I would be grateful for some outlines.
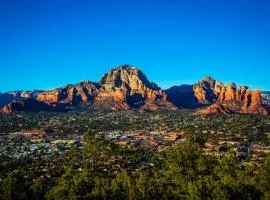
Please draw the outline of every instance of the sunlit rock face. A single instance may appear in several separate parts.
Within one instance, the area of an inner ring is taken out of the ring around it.
[[[61,105],[67,108],[83,104],[86,105],[91,105],[108,108],[114,110],[128,110],[132,109],[151,110],[177,110],[177,107],[168,101],[166,93],[159,88],[156,84],[149,81],[143,72],[136,68],[128,65],[122,65],[111,70],[103,76],[99,83],[95,83],[88,81],[84,81],[74,85],[68,85],[54,90],[41,92],[36,97],[37,101],[51,107],[56,107],[56,105]],[[11,112],[16,109],[20,110],[24,110],[25,106],[21,106],[14,102],[14,103],[4,108],[5,112]]]
[[[210,77],[205,77],[204,79],[191,86],[185,85],[179,86],[175,86],[167,90],[168,98],[173,104],[179,107],[188,108],[198,108],[202,107],[209,106],[209,107],[198,112],[203,114],[212,113],[221,113],[225,114],[236,113],[241,113],[254,114],[267,115],[268,113],[262,104],[261,92],[257,89],[252,92],[248,87],[244,86],[238,87],[238,89],[235,83],[225,84]]]
[[[43,91],[37,94],[36,94],[35,98],[26,94],[27,98],[23,98],[12,102],[6,105],[2,108],[2,112],[7,113],[21,111],[64,111],[69,109],[70,107],[79,105],[80,104],[84,104],[88,105],[93,104],[94,100],[97,95],[99,86],[95,83],[87,81],[84,81],[77,84],[71,84],[54,90],[48,91]]]
[[[255,89],[251,95],[249,94],[248,93],[249,97],[247,97],[248,101],[249,102],[245,102],[245,104],[242,108],[243,113],[256,114],[264,115],[268,115],[268,111],[264,108],[263,109],[262,102],[262,98],[261,91],[259,89]]]
[[[36,111],[41,110],[68,110],[83,105],[100,107],[115,110],[123,110],[140,109],[141,111],[154,110],[175,110],[184,108],[191,109],[195,109],[208,107],[197,112],[205,114],[221,113],[225,114],[238,113],[267,115],[269,112],[270,98],[267,100],[267,94],[263,93],[263,99],[259,89],[252,91],[246,86],[237,87],[235,83],[225,84],[208,76],[193,85],[188,85],[174,86],[165,91],[161,90],[155,83],[149,81],[144,73],[135,67],[128,65],[121,65],[111,70],[103,76],[98,83],[87,81],[83,81],[77,84],[72,84],[53,90],[47,91],[13,92],[0,94],[0,104],[2,108],[2,112],[9,113],[17,110],[22,111],[32,110]]]
[[[167,96],[156,84],[149,81],[143,72],[136,68],[129,65],[123,65],[113,69],[104,75],[100,81],[100,90],[97,96],[96,102],[111,100],[113,101],[112,108],[119,107],[125,109],[138,108],[142,107],[144,109],[154,110],[161,109],[175,110],[177,108],[167,101]]]
[[[217,81],[210,77],[205,77],[202,81],[198,81],[197,83],[193,85],[193,91],[198,103],[205,104],[209,104],[216,101],[221,92],[224,90],[224,86],[221,82]]]
[[[225,84],[210,77],[206,77],[201,81],[200,81],[193,85],[193,88],[194,94],[200,104],[210,104],[215,102],[234,101],[235,101],[241,98],[240,96],[244,94],[245,87],[240,87],[242,88],[237,89],[235,83]]]
[[[98,93],[98,89],[99,87],[97,83],[95,83],[88,81],[84,81],[74,85],[68,85],[64,87],[54,90],[50,91],[46,91],[38,95],[37,100],[41,102],[50,103],[62,103],[73,106],[83,103],[87,104],[89,103],[93,103],[94,100]]]
[[[197,98],[198,102],[208,104],[206,103],[215,104],[198,112],[203,113],[242,113],[253,114],[266,115],[268,114],[267,110],[263,107],[262,102],[262,98],[260,90],[257,89],[252,92],[248,87],[244,86],[237,88],[234,83],[227,84],[227,85],[215,80],[211,78],[206,78],[202,81],[194,85],[194,93]],[[205,94],[204,96],[200,96],[196,95],[196,91],[200,90],[204,91],[199,94]]]
[[[231,111],[224,106],[220,104],[216,103],[214,103],[214,104],[204,109],[198,111],[197,114],[214,114],[219,113],[227,115],[232,113],[232,111]]]
[[[37,100],[38,98],[38,101],[48,102],[50,103],[54,103],[58,101],[60,101],[60,99],[61,91],[49,91],[51,92],[46,92],[39,94]]]

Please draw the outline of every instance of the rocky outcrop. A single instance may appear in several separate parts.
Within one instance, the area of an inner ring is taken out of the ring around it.
[[[193,85],[193,91],[196,98],[199,104],[210,104],[217,101],[217,100],[221,93],[223,93],[224,89],[224,88],[223,84],[219,81],[217,81],[210,77],[206,77],[201,81],[200,81]]]
[[[71,109],[77,106],[83,105],[100,107],[115,110],[121,110],[140,109],[141,111],[156,110],[176,110],[180,108],[197,109],[203,107],[208,107],[201,110],[197,113],[221,113],[225,114],[236,113],[241,113],[267,115],[270,112],[264,108],[266,99],[262,97],[260,90],[251,91],[247,86],[238,87],[233,83],[225,84],[210,77],[206,77],[202,80],[193,85],[189,85],[175,86],[165,91],[161,90],[156,84],[149,81],[143,72],[136,68],[129,65],[122,65],[111,70],[102,77],[99,83],[84,81],[77,84],[72,84],[50,91],[18,92],[0,94],[0,104],[2,99],[3,95],[10,97],[7,101],[2,101],[3,111],[7,113],[17,111],[54,111]]]
[[[62,93],[62,91],[47,91],[45,92],[44,92],[38,95],[38,96],[37,100],[40,101],[44,102],[55,103],[59,101],[60,101],[60,97]]]
[[[262,104],[261,92],[259,90],[251,91],[248,87],[244,86],[238,88],[234,83],[225,84],[210,77],[205,77],[203,80],[198,82],[192,86],[184,86],[173,87],[166,91],[168,95],[168,99],[172,101],[176,105],[185,108],[201,108],[199,107],[210,106],[207,108],[198,112],[200,113],[228,113],[242,113],[255,114],[266,115],[268,113]]]
[[[166,93],[159,88],[156,84],[149,81],[143,72],[134,67],[127,65],[123,65],[113,69],[104,75],[100,81],[99,84],[87,81],[82,82],[74,85],[69,85],[54,90],[42,92],[36,96],[37,102],[43,103],[45,105],[54,106],[60,104],[65,106],[65,108],[70,108],[81,104],[92,105],[107,108],[114,110],[127,110],[131,109],[152,110],[175,110],[178,108],[168,101]],[[14,102],[3,109],[6,112],[17,110],[24,110],[28,107],[24,105],[24,101],[20,102]]]
[[[226,115],[231,114],[234,112],[226,108],[227,107],[223,105],[218,103],[214,103],[214,104],[204,109],[200,110],[194,114],[215,114],[219,113],[224,114]]]
[[[250,90],[247,94],[246,100],[244,102],[244,106],[242,108],[242,112],[245,113],[253,114],[268,115],[268,111],[264,108],[263,108],[262,104],[262,100],[261,91],[259,89],[255,89],[252,94],[251,94]]]
[[[99,85],[95,83],[87,81],[82,82],[77,84],[64,86],[64,87],[49,91],[43,91],[37,94],[34,98],[30,96],[29,98],[25,98],[13,101],[2,108],[2,112],[7,113],[21,111],[64,111],[69,110],[72,106],[76,106],[82,103],[89,105],[93,103],[96,96],[97,96]]]
[[[11,103],[6,105],[2,108],[2,112],[7,113],[20,112],[25,111],[30,112],[49,111],[64,111],[66,110],[65,106],[58,103],[56,104],[47,104],[36,100],[32,98],[26,98],[28,99],[20,100],[15,100]]]
[[[0,93],[0,108],[10,103],[15,100],[22,100],[26,98],[32,98],[36,99],[38,94],[44,91],[39,90],[35,90],[33,91],[15,91],[4,93]]]
[[[128,65],[124,65],[113,69],[104,75],[100,81],[100,90],[97,96],[95,103],[106,101],[112,101],[111,108],[114,109],[121,108],[126,109],[139,108],[152,110],[165,109],[169,110],[173,110],[178,109],[167,101],[167,95],[156,84],[149,81],[143,72],[134,67]]]
[[[39,94],[37,98],[38,101],[47,103],[51,104],[58,103],[62,103],[71,106],[75,106],[81,103],[89,104],[93,102],[98,93],[98,89],[99,87],[97,83],[95,83],[88,81],[83,81],[83,82],[73,85],[68,85],[64,87],[54,90],[50,91],[46,91],[42,93]]]

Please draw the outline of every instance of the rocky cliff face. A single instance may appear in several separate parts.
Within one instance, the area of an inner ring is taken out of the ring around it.
[[[44,92],[39,94],[37,98],[38,101],[52,104],[55,103],[62,103],[71,106],[75,106],[81,103],[89,104],[92,103],[97,95],[99,87],[97,83],[95,83],[87,81],[83,81],[83,82],[73,85],[69,85],[55,90],[49,91]]]
[[[208,106],[208,108],[199,111],[199,113],[221,113],[225,114],[236,113],[242,113],[268,115],[268,111],[263,107],[263,102],[265,102],[259,90],[251,91],[247,86],[238,87],[233,83],[225,84],[210,77],[206,77],[202,80],[193,85],[189,85],[175,86],[165,91],[161,90],[156,84],[149,81],[143,72],[136,68],[128,65],[123,65],[113,69],[104,75],[98,83],[87,81],[72,85],[68,85],[51,91],[27,92],[21,92],[7,93],[13,97],[1,105],[7,105],[1,110],[4,112],[23,111],[54,110],[66,110],[82,104],[118,110],[138,109],[142,110],[176,110],[179,108],[186,108],[195,109]],[[4,94],[0,94],[0,103],[2,98]]]
[[[160,108],[169,110],[177,108],[167,101],[167,96],[156,84],[149,81],[143,72],[134,67],[127,65],[123,65],[111,70],[103,76],[99,83],[100,85],[100,90],[98,94],[96,99],[96,103],[112,100],[111,109],[117,109],[121,108],[123,109],[140,108],[152,110],[156,110]]]
[[[210,77],[205,77],[203,80],[198,82],[192,86],[187,87],[186,85],[184,90],[183,86],[173,87],[166,91],[168,95],[168,99],[178,106],[186,108],[197,108],[209,105],[209,107],[198,112],[200,113],[238,113],[242,113],[257,114],[266,115],[267,113],[266,109],[263,108],[261,94],[260,90],[251,91],[247,86],[242,86],[238,88],[234,83],[225,84]],[[190,103],[186,107],[186,102]],[[177,100],[177,102],[174,101]]]
[[[264,115],[268,115],[268,113],[266,109],[262,106],[262,98],[261,91],[259,89],[255,89],[251,95],[250,94],[248,91],[245,98],[244,105],[242,107],[242,112],[244,113],[257,114]]]
[[[261,92],[257,89],[252,92],[248,87],[244,86],[237,88],[235,84],[233,83],[228,84],[224,84],[211,78],[207,77],[202,81],[196,84],[193,87],[195,95],[199,103],[205,104],[209,104],[214,103],[214,106],[211,106],[201,112],[206,113],[209,111],[211,113],[215,112],[230,113],[230,112],[235,113],[245,113],[254,114],[267,115],[267,111],[263,108],[262,103]],[[202,94],[198,99],[198,95],[195,93],[199,90],[203,90]]]
[[[223,88],[223,84],[221,82],[217,81],[210,77],[206,77],[201,81],[200,81],[193,85],[193,91],[198,103],[205,104],[209,104],[216,101]]]
[[[221,104],[215,103],[214,104],[204,109],[202,109],[195,113],[196,114],[215,114],[219,113],[227,115],[230,114],[234,113],[233,112],[227,108],[225,108],[227,107]]]
[[[91,105],[94,104],[95,106],[108,108],[114,110],[118,110],[120,109],[125,110],[137,108],[143,110],[175,110],[178,108],[168,101],[167,100],[167,95],[156,84],[149,81],[143,72],[134,67],[128,65],[124,65],[113,69],[104,75],[100,81],[99,84],[87,81],[82,82],[74,85],[70,85],[53,90],[39,93],[36,98],[37,102],[54,107],[59,104],[68,108],[81,104]],[[28,106],[24,106],[24,101],[19,102],[17,101],[5,106],[3,110],[5,112],[11,112],[14,110],[27,110]]]
[[[79,105],[81,102],[88,105],[92,104],[98,92],[98,85],[99,84],[87,81],[82,82],[74,85],[70,85],[50,91],[43,91],[37,94],[33,98],[33,96],[26,98],[16,99],[6,105],[2,108],[2,112],[8,113],[12,112],[21,111],[64,111],[69,109],[70,107]]]

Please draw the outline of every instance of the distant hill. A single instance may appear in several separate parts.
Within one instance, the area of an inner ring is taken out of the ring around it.
[[[22,100],[26,98],[32,98],[36,99],[38,95],[39,94],[43,92],[42,90],[36,90],[34,91],[15,91],[4,93],[0,93],[0,108],[10,103],[14,100]]]

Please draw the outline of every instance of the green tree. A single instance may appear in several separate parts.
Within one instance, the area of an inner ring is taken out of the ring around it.
[[[134,187],[133,186],[131,178],[126,171],[122,171],[115,176],[117,177],[113,180],[110,188],[111,192],[111,198],[114,199],[126,199],[131,200],[135,199]]]
[[[269,198],[270,200],[270,155],[261,167],[258,174],[258,188],[262,191],[264,195],[264,199],[268,200]]]
[[[27,191],[23,176],[19,172],[9,173],[8,175],[3,181],[2,179],[1,189],[3,193],[0,196],[2,199],[7,200],[13,200],[27,199]]]

